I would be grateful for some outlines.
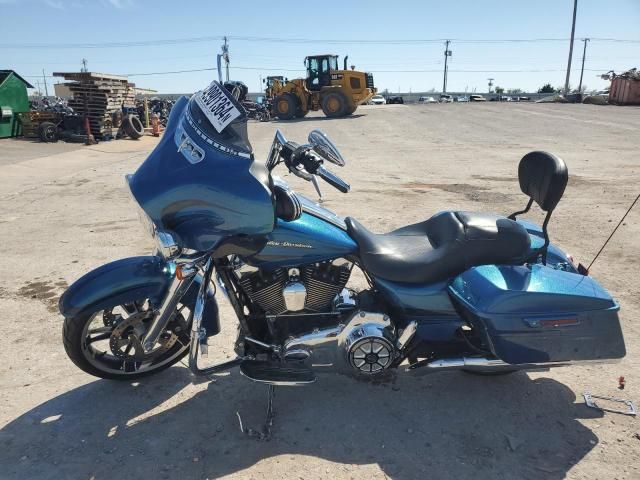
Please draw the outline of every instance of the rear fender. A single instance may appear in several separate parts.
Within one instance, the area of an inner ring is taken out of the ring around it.
[[[559,247],[552,242],[548,245],[547,254],[547,264],[554,266],[559,264],[563,264],[563,269],[577,274],[577,270],[573,264],[571,257]],[[525,228],[529,234],[531,242],[530,253],[531,255],[544,245],[544,234],[542,228],[536,224],[523,220],[517,220],[517,222]]]
[[[102,266],[86,274],[75,282],[64,292],[59,302],[59,310],[66,319],[82,314],[98,311],[144,298],[148,298],[153,305],[159,305],[164,297],[173,279],[174,269],[159,256],[141,256],[118,260]],[[203,319],[203,323],[209,336],[220,332],[218,308],[213,289],[209,286]],[[199,274],[180,302],[193,310],[202,278]]]

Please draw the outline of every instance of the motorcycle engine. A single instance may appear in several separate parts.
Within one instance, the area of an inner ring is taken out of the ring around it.
[[[329,311],[336,296],[342,291],[348,280],[351,272],[352,264],[344,259],[316,263],[293,268],[282,268],[271,271],[267,271],[236,262],[235,272],[239,282],[245,293],[268,315],[280,315],[286,313],[304,312],[308,313]]]
[[[344,373],[357,373],[369,376],[379,374],[392,365],[397,353],[395,345],[395,330],[389,316],[378,311],[370,291],[356,293],[344,288],[349,278],[353,264],[344,259],[339,259],[300,266],[293,268],[284,268],[268,271],[248,265],[236,258],[233,262],[234,272],[242,289],[264,312],[272,326],[278,333],[275,340],[282,343],[283,359],[307,361],[312,368],[328,368]]]

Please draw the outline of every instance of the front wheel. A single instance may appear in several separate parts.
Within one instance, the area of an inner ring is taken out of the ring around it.
[[[100,311],[81,314],[65,319],[63,329],[64,346],[67,354],[74,364],[87,373],[104,379],[130,380],[152,374],[165,369],[176,363],[189,352],[190,329],[183,313],[183,307],[179,305],[151,352],[143,351],[142,340],[153,317],[153,311],[147,299],[140,300]]]

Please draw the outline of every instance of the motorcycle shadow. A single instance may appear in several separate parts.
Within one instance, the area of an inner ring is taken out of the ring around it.
[[[58,479],[63,478],[216,478],[234,474],[259,478],[384,478],[406,479],[474,478],[478,479],[513,478],[560,479],[598,443],[598,438],[577,420],[601,415],[576,402],[574,393],[558,381],[547,378],[531,379],[524,372],[501,378],[478,378],[459,372],[441,373],[416,379],[401,373],[388,383],[375,384],[338,376],[323,377],[308,387],[276,387],[273,439],[263,443],[240,433],[236,413],[240,411],[244,424],[257,428],[265,418],[267,387],[247,381],[235,370],[209,384],[189,385],[191,378],[185,368],[175,367],[159,375],[136,384],[96,381],[54,398],[25,413],[0,430],[0,458],[4,478]]]

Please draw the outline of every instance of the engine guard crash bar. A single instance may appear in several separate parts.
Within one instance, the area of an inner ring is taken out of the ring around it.
[[[205,368],[198,368],[198,359],[202,345],[203,354],[206,348],[207,337],[206,333],[201,326],[207,297],[207,292],[211,279],[214,268],[213,260],[209,257],[203,269],[203,278],[199,288],[193,313],[192,314],[192,323],[190,337],[189,364],[189,368],[192,373],[197,376],[206,376],[228,370],[238,365],[242,362],[243,358],[239,357],[229,361],[221,363]]]

